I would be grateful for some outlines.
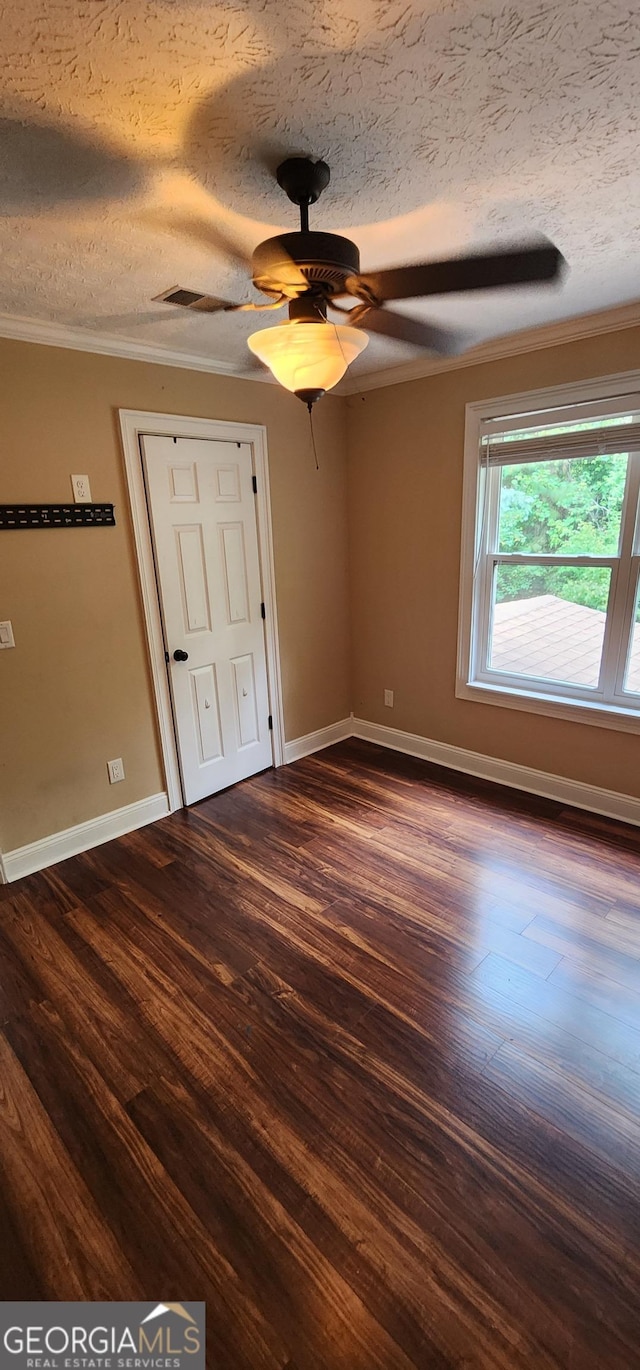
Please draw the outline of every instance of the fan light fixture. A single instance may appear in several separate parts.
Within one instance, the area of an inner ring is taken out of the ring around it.
[[[252,334],[247,340],[249,348],[270,369],[276,380],[310,407],[317,400],[340,381],[350,364],[367,346],[369,339],[365,332],[352,326],[338,325],[319,319],[314,322],[293,320]]]

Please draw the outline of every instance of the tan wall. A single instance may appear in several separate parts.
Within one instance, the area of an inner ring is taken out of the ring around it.
[[[340,400],[330,397],[315,412],[321,471],[314,470],[305,410],[277,387],[148,364],[0,340],[0,501],[69,499],[71,471],[89,472],[94,498],[116,503],[117,529],[0,533],[0,617],[13,620],[17,648],[0,654],[0,849],[7,851],[163,789],[117,421],[119,407],[266,424],[268,435],[286,736],[299,736],[355,712],[359,716],[484,753],[627,793],[640,794],[637,737],[454,698],[464,413],[468,401],[625,370],[640,365],[640,330],[632,329]],[[350,692],[344,408],[349,448],[349,527],[353,688]],[[122,755],[128,778],[114,790],[107,782],[105,760]],[[385,686],[396,691],[393,712],[381,704]]]
[[[455,698],[455,688],[465,403],[640,367],[640,329],[635,328],[467,368],[349,398],[348,411],[353,706],[356,716],[514,762],[633,795],[640,795],[640,740],[636,736]],[[383,705],[384,687],[395,690],[393,711]]]
[[[291,739],[344,717],[350,709],[349,684],[344,400],[329,397],[314,416],[321,471],[314,470],[306,410],[277,386],[0,339],[0,501],[28,500],[48,502],[71,499],[70,473],[89,473],[93,499],[116,503],[116,529],[0,532],[0,618],[13,621],[17,649],[0,653],[0,849],[6,851],[163,790],[116,410],[126,408],[258,423],[267,425],[286,736]],[[123,756],[127,778],[114,789],[107,783],[106,760]]]

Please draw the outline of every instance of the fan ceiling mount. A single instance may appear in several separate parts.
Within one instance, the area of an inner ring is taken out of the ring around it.
[[[277,378],[309,405],[340,379],[349,364],[369,340],[359,327],[446,355],[462,350],[464,344],[455,333],[386,308],[388,301],[556,281],[566,265],[560,251],[546,239],[530,245],[457,258],[361,273],[358,246],[343,235],[309,230],[309,210],[330,183],[330,168],[324,161],[292,156],[281,163],[276,172],[277,183],[300,211],[300,230],[270,237],[256,247],[249,263],[254,288],[269,297],[267,302],[233,303],[176,286],[154,298],[158,301],[205,313],[276,310],[288,304],[289,323],[298,331],[288,335],[296,345],[296,358],[285,340],[282,326],[255,334],[248,340],[250,348],[270,366]],[[325,353],[329,342],[333,342],[335,379],[308,354],[322,342]],[[343,316],[339,325],[327,324],[327,307]],[[300,333],[300,325],[325,325],[325,332]],[[290,378],[284,378],[282,359],[288,350]],[[278,350],[281,375],[268,353]],[[307,358],[301,354],[303,341],[307,346]]]

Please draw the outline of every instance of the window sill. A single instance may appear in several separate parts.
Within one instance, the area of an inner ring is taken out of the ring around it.
[[[602,728],[632,733],[640,733],[640,711],[606,704],[593,704],[587,701],[562,699],[542,693],[521,692],[492,683],[459,679],[456,685],[456,697],[480,703],[558,718],[568,721],[592,725]]]

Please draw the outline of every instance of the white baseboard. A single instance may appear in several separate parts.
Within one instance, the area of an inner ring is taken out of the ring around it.
[[[640,825],[640,798],[579,782],[368,721],[349,717],[285,744],[285,762],[289,763],[353,736],[393,750],[412,755],[445,767],[635,825]],[[157,794],[9,852],[0,854],[0,883],[8,883],[139,828],[167,815],[169,808],[166,794]]]
[[[353,721],[352,716],[344,719],[289,742],[285,742],[284,751],[284,759],[287,764],[352,736],[353,732]]]
[[[540,771],[508,761],[488,756],[385,726],[354,718],[352,722],[352,735],[390,749],[406,753],[452,769],[631,824],[640,825],[640,799],[635,797]]]
[[[0,859],[0,873],[3,883],[8,883],[139,828],[169,814],[167,795],[162,793],[151,796],[9,852],[5,852]]]

